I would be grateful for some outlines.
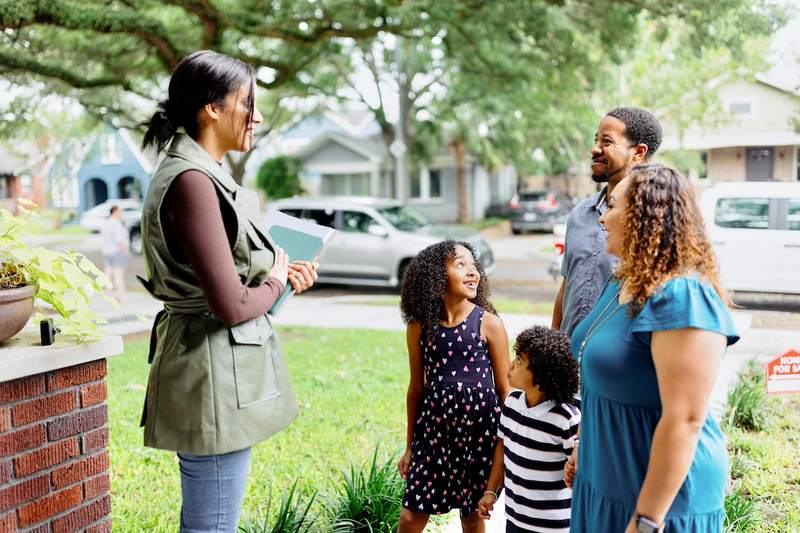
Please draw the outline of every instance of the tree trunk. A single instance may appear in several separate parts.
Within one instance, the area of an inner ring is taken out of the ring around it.
[[[253,152],[251,151],[241,153],[229,153],[225,155],[226,162],[230,168],[231,175],[238,185],[242,185],[246,166]]]
[[[466,164],[466,147],[463,139],[457,137],[451,141],[450,147],[456,162],[458,190],[458,223],[466,223],[469,219],[469,199],[468,180]]]

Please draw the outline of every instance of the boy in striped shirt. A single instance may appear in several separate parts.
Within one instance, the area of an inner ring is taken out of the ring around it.
[[[507,533],[526,532],[569,533],[571,491],[563,480],[565,463],[578,443],[577,434],[580,417],[574,398],[578,390],[579,372],[567,336],[558,330],[537,326],[519,333],[514,347],[516,355],[508,374],[511,386],[516,389],[507,396],[500,420],[497,445],[486,491],[478,505],[478,512],[484,519],[488,519],[503,484],[506,492]]]

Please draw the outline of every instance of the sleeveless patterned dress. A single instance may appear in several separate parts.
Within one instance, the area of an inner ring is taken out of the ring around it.
[[[484,309],[476,305],[463,322],[454,327],[437,326],[433,339],[420,339],[424,364],[424,390],[419,413],[414,426],[412,441],[412,458],[402,505],[411,511],[428,514],[441,514],[457,508],[463,518],[475,511],[486,487],[497,437],[497,430],[501,408],[495,390],[490,356],[480,333]]]

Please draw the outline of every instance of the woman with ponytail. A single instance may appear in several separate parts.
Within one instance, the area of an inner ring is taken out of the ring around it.
[[[250,447],[286,427],[298,412],[277,338],[266,313],[289,282],[297,293],[308,289],[316,279],[316,264],[306,262],[288,263],[287,256],[258,225],[259,208],[256,193],[238,185],[220,163],[227,152],[250,150],[255,129],[263,120],[255,105],[255,80],[252,68],[241,61],[210,51],[198,51],[182,59],[171,76],[168,97],[148,122],[143,144],[165,154],[154,175],[144,203],[142,222],[143,253],[148,280],[141,280],[150,293],[165,304],[153,325],[150,355],[151,366],[143,416],[145,446],[177,452],[181,476],[182,500],[180,523],[181,532],[236,532],[250,461]]]

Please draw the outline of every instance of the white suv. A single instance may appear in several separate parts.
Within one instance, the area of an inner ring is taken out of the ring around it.
[[[404,271],[411,259],[426,247],[448,237],[470,243],[479,255],[487,275],[494,271],[494,259],[491,249],[479,233],[456,226],[434,226],[423,216],[407,208],[399,201],[388,199],[360,197],[295,197],[274,202],[268,206],[268,211],[277,210],[289,215],[312,220],[319,224],[339,230],[320,261],[319,282],[398,287]]]
[[[725,287],[737,291],[800,294],[800,183],[760,182],[721,183],[703,191],[700,202],[708,233],[719,262],[722,281]]]

